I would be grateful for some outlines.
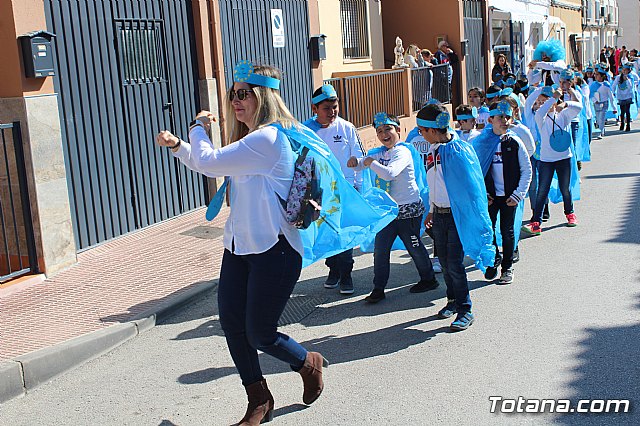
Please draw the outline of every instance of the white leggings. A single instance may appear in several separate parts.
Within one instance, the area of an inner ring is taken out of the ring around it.
[[[605,135],[605,130],[606,114],[608,110],[609,104],[609,100],[604,102],[595,104],[595,113],[596,123],[601,132],[600,135],[603,136]]]

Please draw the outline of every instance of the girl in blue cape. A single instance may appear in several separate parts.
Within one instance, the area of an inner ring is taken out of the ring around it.
[[[608,78],[608,73],[603,67],[597,67],[594,75],[595,81],[589,86],[591,100],[593,101],[597,126],[599,130],[599,135],[597,139],[602,139],[605,135],[605,127],[607,115],[607,111],[612,107],[615,114],[618,110],[613,106],[615,101]]]
[[[617,99],[620,110],[620,131],[630,132],[630,123],[632,118],[631,107],[635,105],[636,97],[636,87],[637,83],[631,76],[631,63],[626,63],[622,68],[622,72],[615,78],[611,88]],[[637,116],[637,106],[634,112]]]
[[[370,169],[381,179],[389,184],[388,192],[398,205],[398,217],[376,234],[374,246],[374,289],[364,300],[369,303],[377,303],[385,298],[385,290],[390,274],[390,252],[394,242],[398,236],[412,258],[420,276],[420,281],[410,288],[411,293],[423,292],[437,288],[438,284],[427,250],[420,237],[422,218],[426,208],[417,183],[414,157],[409,147],[400,143],[400,124],[397,117],[382,112],[375,115],[373,124],[379,141],[383,144],[384,149],[369,154],[363,160],[351,156],[346,165],[357,170]]]
[[[302,377],[303,387],[302,402],[312,404],[323,392],[322,368],[328,364],[320,353],[308,351],[291,337],[278,332],[278,321],[299,278],[305,259],[311,261],[341,252],[360,243],[368,233],[375,232],[395,217],[397,205],[381,191],[378,206],[387,203],[388,211],[384,213],[371,205],[345,180],[338,163],[327,146],[314,132],[298,123],[287,108],[279,93],[281,73],[272,66],[256,66],[243,60],[234,68],[233,83],[225,98],[227,135],[232,143],[215,149],[208,135],[213,114],[206,111],[199,113],[189,131],[189,143],[184,142],[166,130],[157,136],[157,144],[171,148],[175,156],[188,167],[208,176],[217,177],[227,176],[225,183],[213,199],[206,217],[213,217],[220,208],[227,183],[229,187],[230,211],[223,238],[224,250],[218,287],[218,302],[220,321],[230,353],[247,393],[248,405],[240,424],[258,424],[273,417],[274,399],[263,376],[258,355],[259,350],[287,364]],[[304,230],[299,229],[287,219],[281,200],[288,200],[294,179],[300,146],[308,148],[307,158],[316,159],[316,172],[322,192],[322,206],[319,218]]]
[[[473,323],[474,318],[466,273],[463,261],[466,254],[473,259],[480,270],[484,271],[487,266],[493,265],[495,254],[491,221],[489,217],[486,193],[482,172],[477,155],[471,145],[462,141],[449,129],[451,116],[443,105],[427,105],[418,112],[417,119],[418,127],[425,140],[430,144],[427,167],[427,175],[430,191],[430,209],[425,221],[426,226],[432,228],[447,287],[447,303],[438,313],[439,317],[445,319],[457,315],[451,326],[452,330],[465,330]]]
[[[531,166],[528,152],[524,144],[516,134],[509,129],[513,119],[514,110],[511,103],[506,99],[496,103],[492,104],[490,108],[490,126],[486,128],[481,135],[474,139],[473,144],[479,159],[483,171],[489,206],[489,213],[494,229],[500,214],[500,232],[502,239],[503,254],[499,256],[497,239],[493,238],[496,251],[495,263],[486,269],[485,278],[489,280],[495,279],[498,272],[497,267],[501,266],[500,284],[510,284],[513,280],[513,257],[516,245],[516,228],[519,232],[522,215],[524,201],[531,179]],[[519,209],[520,217],[516,217]]]

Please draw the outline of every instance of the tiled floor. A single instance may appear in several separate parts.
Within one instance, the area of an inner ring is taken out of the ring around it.
[[[179,294],[194,285],[217,278],[222,254],[222,230],[229,211],[225,208],[213,222],[207,222],[204,217],[204,210],[200,209],[168,221],[122,237],[79,254],[77,264],[47,280],[18,290],[0,289],[0,361],[13,358],[132,318],[172,295]]]

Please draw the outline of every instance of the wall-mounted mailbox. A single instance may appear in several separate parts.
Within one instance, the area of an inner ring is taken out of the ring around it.
[[[311,60],[314,61],[326,60],[326,48],[325,44],[326,34],[318,34],[320,35],[311,36],[310,41],[310,50]]]
[[[21,47],[26,78],[42,78],[55,75],[51,41],[56,35],[46,31],[34,31],[18,37]]]

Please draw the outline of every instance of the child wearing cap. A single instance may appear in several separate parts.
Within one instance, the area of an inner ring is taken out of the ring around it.
[[[364,153],[358,133],[354,125],[339,116],[339,98],[333,86],[325,84],[313,93],[312,104],[313,117],[303,123],[311,129],[328,145],[340,164],[344,176],[356,189],[360,190],[362,183],[362,173],[346,166],[348,159],[352,157],[359,159],[363,158]],[[331,289],[339,287],[340,294],[349,295],[354,293],[354,287],[351,275],[354,263],[353,256],[353,248],[341,253],[330,257],[325,260],[325,264],[329,267],[329,273],[324,284],[324,288]]]
[[[614,105],[615,99],[611,90],[611,86],[608,80],[608,72],[602,67],[598,66],[595,75],[595,81],[590,86],[590,93],[592,102],[593,100],[596,119],[596,124],[600,131],[599,139],[603,138],[605,134],[606,115],[610,104]],[[613,106],[613,112],[617,114],[617,109]]]
[[[455,131],[462,141],[469,142],[475,137],[479,135],[479,131],[475,129],[476,125],[476,120],[478,116],[478,112],[476,107],[471,107],[470,105],[462,104],[457,107],[455,111],[456,119],[459,125],[460,129]]]
[[[486,104],[486,96],[484,91],[477,87],[469,89],[468,93],[469,105],[476,108],[478,112],[478,116],[476,119],[476,128],[480,130],[484,128],[488,120],[489,114],[489,110]]]
[[[459,140],[458,136],[449,130],[450,116],[445,107],[441,105],[427,105],[417,113],[417,123],[421,133],[429,145],[427,172],[427,178],[430,191],[430,210],[425,219],[425,225],[433,230],[434,239],[443,268],[443,273],[447,288],[447,303],[438,313],[439,318],[446,319],[457,316],[450,326],[453,331],[466,330],[474,321],[474,317],[464,262],[465,253],[474,259],[479,268],[492,263],[496,253],[491,243],[492,235],[482,174],[476,154],[470,145]]]
[[[632,68],[630,63],[625,63],[622,68],[622,71],[615,79],[612,85],[611,90],[616,96],[618,103],[620,106],[620,131],[630,132],[631,111],[630,113],[631,104],[634,102],[635,88],[636,83],[630,74]]]
[[[568,226],[572,227],[577,225],[577,220],[574,209],[571,191],[571,159],[573,155],[571,149],[571,136],[567,131],[571,122],[582,110],[582,103],[577,101],[577,94],[575,88],[569,88],[570,100],[564,102],[562,110],[558,112],[558,101],[563,95],[562,91],[556,86],[544,86],[532,94],[538,97],[537,102],[541,104],[535,115],[535,120],[540,136],[540,161],[538,165],[538,190],[532,222],[521,229],[532,235],[540,235],[543,211],[549,192],[554,174],[557,173],[559,189],[562,195]],[[557,132],[552,139],[553,132]]]
[[[512,105],[514,101],[506,99],[491,105],[490,110],[491,135],[476,139],[477,144],[481,142],[490,145],[494,149],[489,149],[485,146],[477,150],[480,162],[483,167],[489,207],[488,209],[494,230],[496,225],[498,213],[500,214],[500,230],[502,238],[503,254],[499,255],[497,244],[495,236],[496,256],[494,265],[487,268],[485,274],[485,279],[492,280],[496,278],[498,265],[502,266],[499,284],[509,284],[513,282],[513,257],[515,249],[515,235],[514,230],[516,207],[524,199],[528,190],[532,173],[528,150],[520,139],[510,128],[513,123],[514,110]],[[491,157],[489,162],[484,160],[480,153]]]
[[[376,153],[359,159],[353,155],[346,164],[357,171],[368,167],[383,180],[390,182],[389,194],[398,203],[398,217],[376,234],[374,245],[374,289],[364,300],[369,303],[377,303],[385,298],[385,290],[390,274],[390,254],[394,241],[398,237],[402,240],[420,275],[420,281],[410,288],[410,292],[417,293],[435,289],[439,286],[426,248],[420,239],[422,217],[426,208],[420,196],[420,191],[416,181],[413,157],[409,147],[400,140],[400,123],[397,117],[379,112],[374,118],[373,126],[376,130],[377,136],[384,148]]]

